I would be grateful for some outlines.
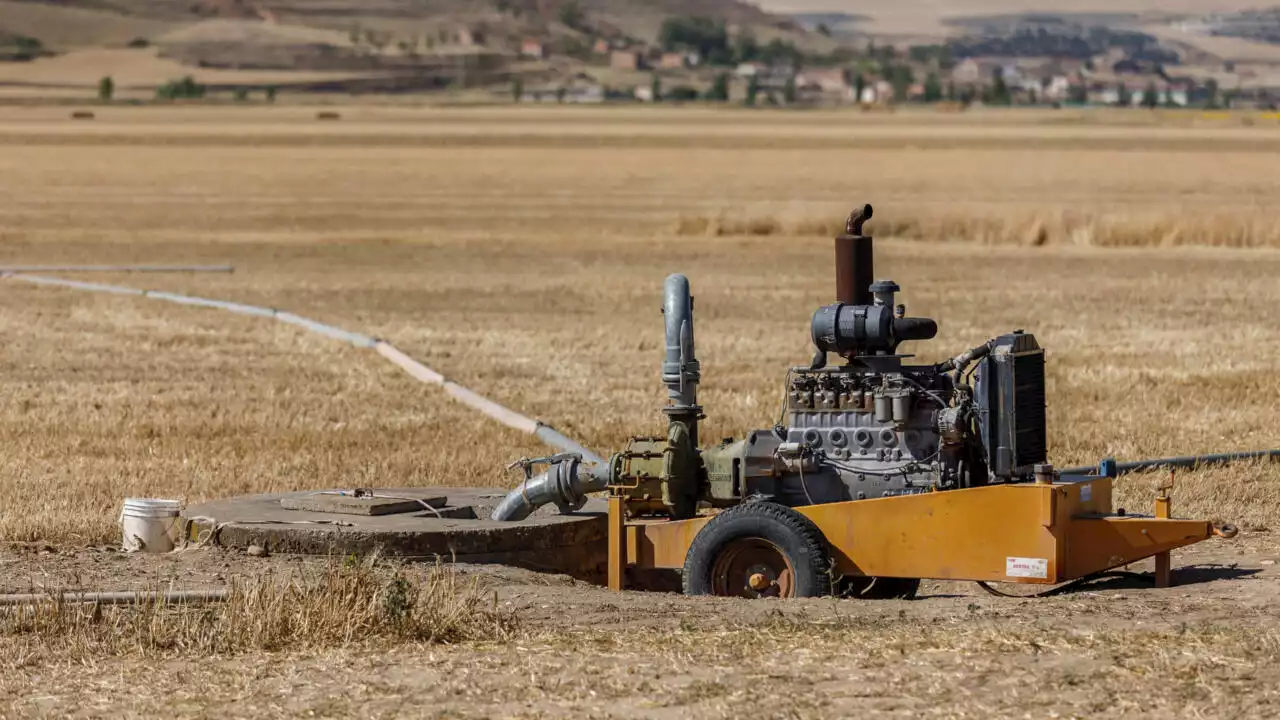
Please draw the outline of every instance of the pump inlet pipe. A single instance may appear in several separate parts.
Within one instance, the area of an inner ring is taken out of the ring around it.
[[[1162,468],[1197,468],[1243,461],[1265,459],[1273,461],[1280,460],[1280,449],[1256,451],[1233,452],[1192,456],[1184,456],[1150,459],[1120,463],[1113,458],[1103,459],[1096,465],[1074,467],[1061,470],[1061,475],[1116,477],[1130,473]]]

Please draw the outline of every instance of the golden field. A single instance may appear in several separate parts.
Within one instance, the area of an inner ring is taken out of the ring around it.
[[[959,230],[927,242],[894,238],[962,215],[989,224],[1083,213],[1160,220],[1150,242],[1191,227],[1181,241],[1215,244],[1238,223],[1271,224],[1280,127],[1125,127],[1091,117],[1017,113],[959,117],[649,111],[528,111],[349,108],[340,123],[315,123],[307,109],[254,110],[102,110],[94,123],[71,122],[60,111],[12,109],[0,116],[0,262],[231,262],[235,275],[109,277],[105,280],[281,308],[389,340],[449,377],[607,452],[661,424],[659,287],[667,272],[687,272],[697,293],[710,437],[734,435],[773,422],[783,370],[808,359],[808,315],[833,294],[830,222],[857,201],[877,204],[878,274],[896,278],[912,311],[939,319],[940,337],[913,350],[934,360],[1016,327],[1034,331],[1050,352],[1051,452],[1058,463],[1279,446],[1270,420],[1280,389],[1274,375],[1279,256],[1275,251],[1204,248],[1102,249],[1069,242],[1011,248]],[[367,352],[264,321],[141,300],[5,283],[2,436],[12,509],[0,522],[0,538],[61,543],[103,542],[114,535],[114,510],[124,495],[177,495],[192,500],[257,491],[354,484],[508,484],[502,465],[540,446],[466,411]],[[762,235],[688,231],[695,218],[821,218],[818,229],[792,236],[784,223]],[[1214,482],[1212,497],[1185,498],[1262,524],[1273,510],[1252,502],[1259,487]]]
[[[3,108],[0,120],[0,263],[234,263],[235,275],[93,276],[94,280],[271,306],[386,339],[448,377],[605,452],[662,426],[660,283],[669,272],[688,273],[695,291],[708,439],[773,424],[785,367],[809,360],[808,318],[834,294],[830,232],[855,201],[876,204],[877,274],[898,280],[911,313],[939,319],[939,339],[908,350],[935,361],[1017,327],[1034,332],[1049,352],[1050,452],[1057,464],[1278,446],[1276,357],[1280,352],[1280,235],[1270,210],[1280,185],[1280,122],[1258,116],[1035,113],[915,114],[737,112],[694,109],[490,109],[345,106],[341,122],[317,123],[309,108],[98,108],[95,122],[72,122],[63,108]],[[560,715],[589,706],[609,712],[729,714],[756,707],[755,689],[783,692],[815,677],[812,696],[766,716],[824,715],[856,709],[840,679],[878,677],[884,712],[1014,712],[1019,697],[1045,713],[1087,714],[1157,690],[1163,672],[1187,686],[1160,708],[1264,710],[1238,693],[1246,665],[1276,659],[1277,617],[1253,608],[1273,579],[1240,596],[1231,588],[1156,592],[1132,604],[1076,598],[1045,601],[1043,617],[1012,601],[983,614],[970,598],[879,605],[799,603],[778,617],[719,601],[705,610],[678,598],[609,600],[601,593],[526,583],[511,602],[544,608],[573,592],[585,622],[622,622],[627,634],[681,624],[650,652],[626,647],[623,636],[541,616],[518,645],[400,646],[389,659],[360,648],[277,656],[271,648],[185,667],[195,686],[151,684],[130,702],[111,663],[141,674],[147,657],[107,662],[82,652],[85,676],[38,653],[0,686],[12,714],[161,710],[170,695],[182,699],[179,715],[196,715],[200,698],[225,697],[238,714],[349,714],[378,688],[343,694],[340,678],[350,671],[376,675],[396,694],[444,703],[439,714]],[[115,519],[124,496],[206,497],[333,486],[512,485],[504,464],[545,447],[478,417],[367,352],[276,323],[148,300],[0,282],[0,353],[1,538],[69,555],[119,539]],[[1267,533],[1280,519],[1280,472],[1264,465],[1180,475],[1175,512],[1240,522],[1252,560],[1280,552]],[[117,704],[92,705],[61,692],[51,705],[28,700],[40,691],[39,672],[75,687],[96,686]],[[688,672],[655,711],[635,663]],[[1008,673],[1030,684],[1002,697],[952,697],[943,677],[1001,688]],[[1120,504],[1146,511],[1156,476],[1123,481]],[[411,675],[422,664],[478,679],[468,691],[448,677]],[[1105,699],[1077,697],[1061,671],[1105,689]],[[1101,615],[1080,634],[1062,634],[1060,619]],[[802,646],[791,669],[779,670],[778,642]],[[590,698],[577,686],[589,666],[603,668]],[[377,706],[384,716],[433,714],[394,704]],[[841,675],[805,675],[838,655]],[[1150,614],[1172,618],[1137,632],[1130,621]],[[523,662],[549,663],[549,675],[524,678]],[[469,694],[471,705],[447,705],[445,692]],[[280,699],[301,682],[303,706]],[[705,676],[705,668],[733,666],[736,676]],[[920,690],[892,690],[888,677]]]

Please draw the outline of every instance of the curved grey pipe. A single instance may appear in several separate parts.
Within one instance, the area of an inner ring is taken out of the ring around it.
[[[688,278],[681,274],[673,274],[666,279],[664,287],[665,353],[662,368],[662,380],[668,389],[669,399],[672,405],[681,408],[691,408],[697,405],[697,388],[700,378],[700,368],[695,352],[693,321],[693,302]]]
[[[700,380],[700,367],[695,354],[693,322],[693,301],[687,276],[672,273],[665,281],[663,310],[665,323],[665,347],[661,377],[668,390],[668,414],[687,423],[691,437],[696,441],[697,421],[701,410],[697,405],[697,387]],[[494,521],[518,521],[526,518],[539,507],[554,502],[563,513],[575,511],[585,503],[586,494],[606,489],[610,481],[610,466],[579,446],[579,455],[591,464],[584,464],[580,458],[573,458],[553,465],[544,472],[528,480],[507,495],[490,516]]]
[[[491,520],[504,522],[524,520],[539,507],[549,503],[555,503],[562,513],[569,513],[580,509],[586,501],[586,494],[603,490],[608,487],[610,476],[608,466],[587,464],[575,457],[551,466],[544,472],[526,481],[519,487],[511,491],[494,510],[491,515]]]

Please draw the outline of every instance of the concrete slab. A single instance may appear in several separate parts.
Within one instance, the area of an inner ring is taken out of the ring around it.
[[[280,500],[280,506],[286,509],[352,515],[376,516],[428,510],[426,508],[437,509],[447,506],[446,496],[440,495],[429,496],[424,498],[392,497],[380,492],[372,496],[356,496],[349,494],[335,494],[331,492],[318,492],[286,496]]]
[[[487,518],[506,493],[501,489],[473,488],[395,488],[377,490],[378,494],[427,499],[445,497],[440,517],[420,507],[414,512],[379,515],[352,515],[282,507],[282,500],[294,505],[306,497],[315,497],[315,492],[256,495],[217,500],[188,507],[184,513],[187,538],[192,542],[242,548],[259,544],[271,552],[344,556],[377,553],[408,558],[509,565],[542,571],[562,573],[593,582],[601,582],[606,572],[607,550],[606,502],[593,499],[580,512],[561,516],[554,507],[544,507],[524,522],[498,523]]]

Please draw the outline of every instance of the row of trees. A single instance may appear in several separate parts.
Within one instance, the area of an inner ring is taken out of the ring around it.
[[[659,33],[659,42],[663,49],[669,51],[696,51],[706,64],[724,66],[745,62],[760,62],[770,65],[786,64],[798,68],[805,59],[805,55],[792,43],[776,38],[762,46],[751,32],[743,32],[730,39],[725,22],[705,17],[672,17],[664,20]]]
[[[198,82],[190,75],[183,78],[171,81],[157,88],[155,96],[160,100],[201,99],[205,97],[207,90],[206,86]],[[116,85],[112,76],[104,76],[99,81],[97,91],[98,98],[103,102],[111,102],[114,98],[116,91]],[[248,101],[250,94],[250,88],[239,88],[234,91],[234,98],[238,101]],[[268,86],[262,91],[267,102],[274,102],[277,94],[277,89],[273,86]]]

